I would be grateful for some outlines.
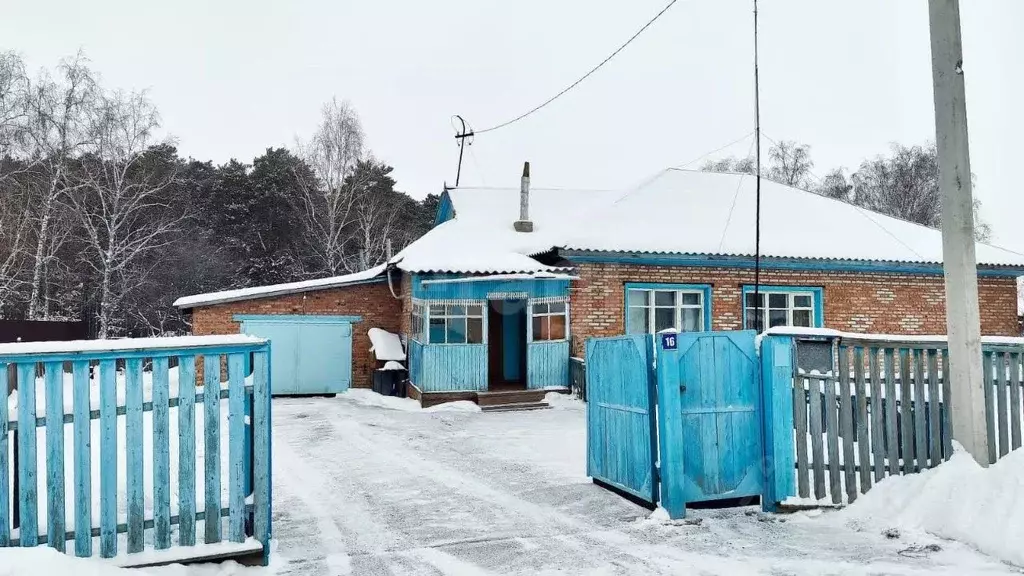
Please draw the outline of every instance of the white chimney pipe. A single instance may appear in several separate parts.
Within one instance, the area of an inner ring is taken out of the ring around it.
[[[514,223],[514,229],[519,232],[524,232],[528,233],[533,231],[533,224],[529,217],[529,199],[530,167],[529,162],[525,162],[521,182],[520,207],[520,219]]]

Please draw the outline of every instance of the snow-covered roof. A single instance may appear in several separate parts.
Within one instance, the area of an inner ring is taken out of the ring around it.
[[[370,281],[383,274],[386,266],[381,265],[359,272],[346,275],[288,283],[253,287],[187,296],[179,298],[172,304],[176,307],[185,309],[201,306],[273,296],[305,292],[314,290],[334,288]]]
[[[371,343],[370,351],[374,352],[376,359],[383,361],[402,361],[406,360],[406,355],[400,338],[398,335],[379,328],[369,328],[368,333]]]
[[[529,213],[535,229],[532,233],[517,233],[511,225],[518,215],[519,195],[518,188],[456,188],[448,191],[456,217],[440,225],[397,256],[398,267],[413,272],[514,273],[552,270],[529,257],[556,248],[581,251],[729,256],[754,256],[755,198],[756,179],[751,175],[667,169],[633,188],[617,191],[532,188]],[[941,231],[882,214],[842,201],[762,179],[762,256],[783,258],[941,264],[942,260]],[[1024,255],[987,244],[976,243],[977,262],[983,265],[1024,267]]]

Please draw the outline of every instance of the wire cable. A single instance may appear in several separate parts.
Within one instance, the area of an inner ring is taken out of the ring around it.
[[[737,203],[738,197],[743,181],[747,174],[746,173],[742,173],[737,186],[728,215],[720,240],[719,248],[719,252],[721,252],[734,212]],[[748,151],[747,158],[752,153],[755,142],[753,140]]]
[[[674,167],[681,169],[693,164],[716,153],[726,149],[744,140],[752,135],[754,131],[752,131],[722,146],[704,154],[685,163]]]
[[[597,65],[581,77],[564,89],[539,105],[520,115],[507,121],[491,127],[475,131],[475,134],[481,134],[499,129],[519,121],[529,116],[543,108],[571,90],[581,83],[611,60],[631,43],[673,6],[679,0],[671,0],[668,4],[623,44]]]

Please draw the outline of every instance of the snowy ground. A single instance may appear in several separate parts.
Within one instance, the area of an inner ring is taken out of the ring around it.
[[[511,413],[482,413],[465,409],[419,411],[408,401],[379,402],[365,393],[333,399],[281,399],[274,402],[274,530],[278,573],[300,575],[383,574],[1020,574],[1019,570],[961,544],[906,530],[900,538],[887,539],[879,527],[831,513],[764,517],[756,508],[691,511],[688,521],[674,524],[647,519],[649,512],[592,484],[585,474],[584,405],[571,402],[553,410]],[[921,548],[938,543],[939,552]]]

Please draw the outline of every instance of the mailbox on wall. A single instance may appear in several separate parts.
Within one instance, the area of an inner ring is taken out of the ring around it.
[[[816,372],[824,374],[835,371],[835,343],[838,338],[830,337],[799,337],[795,339],[796,353],[796,370],[806,373]]]

